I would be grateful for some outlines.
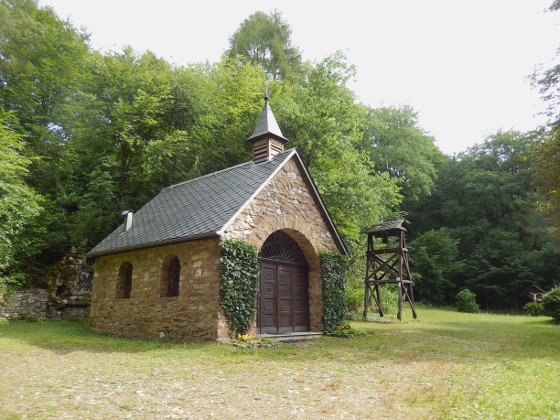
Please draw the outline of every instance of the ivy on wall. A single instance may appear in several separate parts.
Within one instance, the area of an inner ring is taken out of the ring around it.
[[[220,270],[220,304],[229,320],[232,331],[238,334],[246,334],[255,319],[260,274],[257,248],[243,241],[235,239],[227,239],[221,243]]]
[[[335,251],[323,252],[319,253],[322,276],[323,317],[323,328],[324,332],[329,333],[336,332],[338,326],[343,324],[346,311],[346,303],[345,298],[347,261],[347,257]]]

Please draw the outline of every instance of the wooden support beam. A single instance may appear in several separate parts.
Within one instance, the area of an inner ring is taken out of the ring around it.
[[[385,249],[380,249],[373,251],[376,254],[382,254],[395,253],[406,252],[409,250],[406,248],[387,248]]]

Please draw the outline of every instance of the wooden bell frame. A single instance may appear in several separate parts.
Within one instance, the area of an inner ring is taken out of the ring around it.
[[[413,317],[417,318],[414,303],[414,298],[408,256],[408,250],[406,246],[406,235],[408,231],[404,219],[376,224],[362,231],[368,235],[366,256],[367,262],[365,280],[364,307],[363,318],[367,319],[368,308],[372,300],[376,303],[380,317],[384,316],[380,297],[379,286],[389,284],[398,284],[398,309],[397,318],[401,321],[403,301],[407,300],[411,306]],[[375,238],[381,238],[386,246],[375,250]]]

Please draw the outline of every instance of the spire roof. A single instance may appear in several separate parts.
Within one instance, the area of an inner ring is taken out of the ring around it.
[[[273,114],[268,101],[269,100],[268,96],[265,96],[265,104],[261,113],[259,119],[251,137],[249,137],[248,141],[255,141],[264,137],[271,136],[281,141],[285,142],[289,141],[283,135]]]

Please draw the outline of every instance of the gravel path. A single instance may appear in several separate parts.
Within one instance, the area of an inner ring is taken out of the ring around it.
[[[350,354],[346,360],[334,359],[327,353],[310,352],[312,359],[274,358],[274,351],[261,350],[258,358],[250,354],[225,358],[188,355],[188,348],[181,348],[176,358],[171,354],[159,355],[155,352],[108,352],[74,351],[64,352],[38,346],[25,345],[4,354],[0,363],[0,418],[27,419],[55,418],[60,419],[204,419],[260,418],[279,419],[353,419],[357,418],[378,419],[400,419],[429,417],[424,408],[398,404],[400,394],[413,384],[420,387],[417,377],[421,371],[434,368],[425,362],[408,362],[407,366],[387,362],[379,363],[374,359],[361,361],[353,360]],[[305,351],[307,346],[321,346],[321,344],[288,344],[295,353]],[[253,350],[236,349],[240,352]]]

